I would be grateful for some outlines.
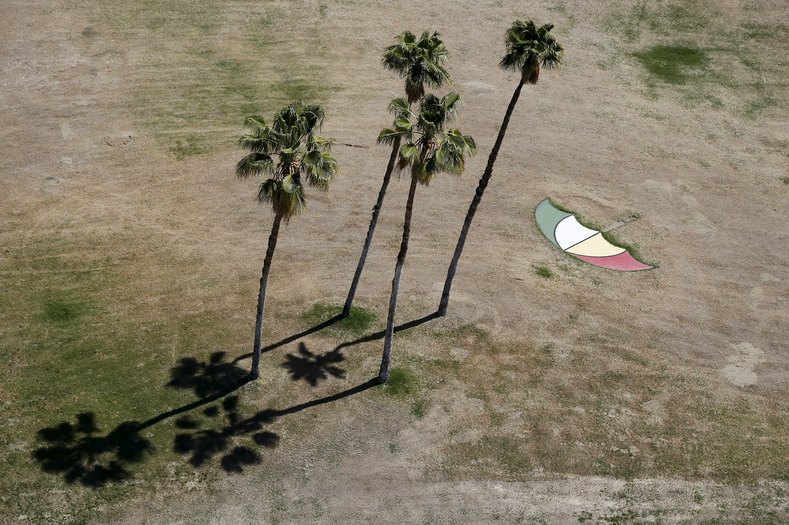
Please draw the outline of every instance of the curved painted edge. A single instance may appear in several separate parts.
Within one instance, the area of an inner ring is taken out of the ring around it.
[[[652,269],[652,266],[642,263],[636,259],[628,252],[624,251],[623,253],[617,255],[601,257],[588,256],[573,254],[572,255],[580,260],[593,265],[609,269],[623,271],[636,271]]]
[[[571,253],[570,249],[586,241],[591,237],[583,239],[566,248],[562,248],[557,239],[555,232],[558,225],[570,216],[581,228],[594,232],[594,236],[602,234],[596,230],[593,230],[585,226],[578,221],[574,214],[560,210],[552,204],[549,198],[544,198],[535,209],[535,219],[543,235],[556,246],[566,253],[586,263],[608,269],[623,271],[638,271],[652,269],[656,267],[641,262],[634,258],[625,248],[606,242],[612,246],[623,249],[621,253],[615,255],[601,256],[582,255]]]
[[[608,257],[618,255],[626,251],[624,247],[614,245],[605,238],[601,232],[574,245],[564,250],[574,255],[581,255],[595,257]]]
[[[546,198],[539,203],[535,210],[535,219],[540,229],[545,237],[558,247],[561,248],[556,240],[555,233],[555,229],[559,222],[572,215],[571,214],[558,209],[550,203],[550,199]]]
[[[570,215],[558,223],[555,229],[554,236],[558,245],[564,250],[566,250],[600,233],[599,231],[587,227],[580,223],[574,215]]]

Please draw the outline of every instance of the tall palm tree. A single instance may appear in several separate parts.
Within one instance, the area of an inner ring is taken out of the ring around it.
[[[392,139],[384,142],[392,145],[392,151],[373,212],[365,241],[343,309],[340,317],[345,317],[349,314],[373,238],[377,222],[396,161],[401,142],[403,129],[411,115],[410,104],[417,101],[424,95],[425,86],[439,87],[450,79],[449,74],[443,66],[447,52],[439,33],[424,32],[418,39],[413,33],[406,31],[397,36],[394,44],[385,49],[382,60],[384,67],[397,73],[405,80],[406,99],[395,99],[390,104],[389,109],[395,116],[394,126],[388,130],[394,130],[393,134],[386,135]]]
[[[425,95],[425,86],[434,87],[439,87],[450,79],[448,71],[443,67],[448,52],[438,32],[430,33],[426,31],[418,38],[408,30],[395,37],[395,43],[384,50],[382,61],[384,67],[399,74],[405,81],[405,89],[409,104],[419,101]]]
[[[446,315],[452,283],[468,232],[480,201],[492,175],[494,166],[512,114],[524,84],[534,84],[538,82],[541,68],[550,69],[559,65],[563,57],[563,49],[550,33],[554,25],[548,24],[537,27],[534,22],[517,20],[506,32],[506,53],[499,63],[500,67],[520,72],[520,79],[510,101],[493,147],[464,221],[448,271],[437,314],[441,316]]]
[[[238,141],[240,147],[251,151],[236,164],[235,172],[240,179],[262,174],[270,175],[259,187],[257,197],[259,202],[270,204],[275,213],[262,269],[256,315],[256,321],[250,378],[258,378],[267,282],[281,222],[301,213],[306,206],[305,184],[325,191],[338,168],[337,162],[330,152],[332,142],[317,135],[326,117],[321,106],[292,103],[275,115],[270,126],[262,117],[252,116],[245,118],[245,124],[252,132],[244,135]]]
[[[402,239],[397,259],[390,298],[385,335],[383,356],[378,379],[383,384],[389,377],[396,308],[400,282],[409,242],[413,206],[417,184],[428,185],[436,174],[442,172],[460,174],[464,169],[466,156],[476,153],[476,146],[471,136],[462,134],[458,129],[446,129],[446,125],[456,116],[461,97],[455,93],[450,93],[440,99],[432,94],[425,95],[421,101],[419,115],[414,126],[406,134],[407,142],[400,147],[398,166],[401,170],[410,167],[411,181],[406,205]]]

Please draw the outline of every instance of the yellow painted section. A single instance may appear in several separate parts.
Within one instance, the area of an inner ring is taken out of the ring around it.
[[[578,255],[601,257],[617,255],[624,252],[624,248],[613,245],[606,240],[601,233],[595,235],[575,245],[566,249],[567,252]]]

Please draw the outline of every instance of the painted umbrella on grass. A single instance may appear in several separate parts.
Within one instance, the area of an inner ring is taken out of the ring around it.
[[[563,211],[552,205],[549,199],[545,199],[536,207],[535,216],[538,225],[543,234],[554,244],[562,250],[587,263],[605,268],[623,271],[644,270],[654,268],[637,260],[624,248],[610,243],[601,232],[589,228],[579,223],[575,216],[568,212]]]

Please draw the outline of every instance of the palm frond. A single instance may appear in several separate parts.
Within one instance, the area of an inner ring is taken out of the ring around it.
[[[316,135],[312,135],[314,136],[309,137],[307,143],[307,149],[319,149],[323,151],[330,151],[332,146],[336,143],[335,139]]]
[[[404,133],[400,129],[396,128],[384,128],[379,134],[377,141],[379,144],[383,144],[390,145],[394,143],[396,139],[403,137]]]
[[[314,104],[310,105],[303,106],[300,116],[305,126],[304,132],[309,135],[312,135],[321,130],[325,117],[325,110],[319,105]]]
[[[404,31],[395,37],[395,44],[388,46],[384,51],[382,59],[382,65],[386,68],[395,72],[402,74],[405,69],[409,66],[409,62],[413,52],[414,45],[416,41],[415,35],[409,31]]]
[[[322,190],[328,189],[329,184],[339,168],[336,159],[329,153],[325,151],[315,150],[311,150],[302,159],[301,166],[307,183]]]
[[[258,193],[258,200],[262,203],[270,203],[275,213],[280,214],[287,219],[300,213],[306,208],[306,202],[303,187],[293,176],[290,175],[281,180],[268,179],[261,184]]]
[[[389,112],[393,114],[397,118],[401,118],[408,119],[412,114],[410,109],[410,105],[406,99],[402,98],[397,98],[390,101],[388,108]]]
[[[334,140],[317,134],[325,119],[325,112],[320,105],[307,105],[295,101],[277,112],[269,125],[262,117],[255,116],[247,117],[244,124],[254,130],[238,139],[239,146],[252,151],[236,164],[236,174],[243,178],[264,173],[272,175],[259,186],[257,198],[262,203],[270,203],[275,212],[281,214],[287,219],[301,212],[307,206],[302,177],[307,184],[325,190],[338,170],[337,160],[329,153]]]
[[[258,116],[252,115],[254,116],[247,116],[244,120],[244,125],[253,129],[263,129],[267,127],[265,120],[262,116]]]
[[[412,165],[414,161],[418,159],[418,149],[416,145],[410,142],[402,145],[399,152],[398,159],[398,169],[401,170],[405,169],[407,166]]]
[[[441,103],[445,109],[445,121],[448,122],[455,118],[462,102],[461,96],[457,93],[451,92],[442,97]]]
[[[235,170],[236,175],[240,178],[247,178],[254,175],[258,175],[264,173],[272,173],[274,170],[274,163],[272,157],[266,153],[254,152],[242,158],[237,164]]]

